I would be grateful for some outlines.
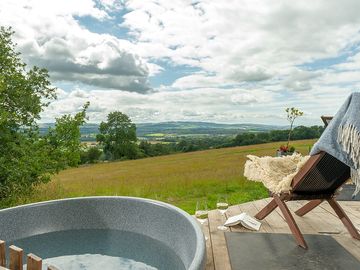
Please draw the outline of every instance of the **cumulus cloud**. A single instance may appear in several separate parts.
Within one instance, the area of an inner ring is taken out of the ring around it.
[[[320,72],[309,71],[297,69],[296,69],[291,72],[290,73],[287,78],[284,82],[284,86],[289,89],[296,91],[304,91],[312,89],[312,87],[310,81],[315,78],[322,76]]]
[[[15,37],[24,58],[31,64],[47,67],[55,84],[70,81],[74,86],[59,91],[59,99],[43,114],[46,119],[65,113],[78,110],[87,99],[91,102],[89,114],[91,121],[102,121],[110,111],[119,110],[129,114],[135,122],[177,120],[198,120],[228,122],[254,122],[286,124],[283,108],[293,106],[302,108],[307,113],[298,123],[320,123],[319,116],[323,114],[333,114],[348,94],[360,86],[360,17],[358,13],[360,2],[356,0],[333,1],[319,0],[309,2],[281,0],[277,1],[255,0],[171,0],[93,0],[65,1],[25,0],[14,1],[6,0],[0,2],[0,24],[13,26],[16,31]],[[106,22],[127,31],[120,37],[109,30],[96,31],[80,24],[79,19],[90,17],[99,24]],[[167,82],[153,90],[150,82],[154,79],[165,78]],[[78,82],[92,87],[76,88]],[[181,72],[182,68],[192,70],[197,72]]]
[[[241,105],[242,104],[248,104],[257,103],[261,98],[254,95],[250,93],[239,93],[231,96],[231,99],[232,103]]]
[[[179,65],[184,64],[201,68],[206,71],[215,73],[225,81],[233,80],[238,81],[262,81],[281,75],[288,75],[288,69],[300,64],[316,59],[336,56],[338,52],[348,44],[359,41],[359,28],[360,18],[355,10],[360,9],[360,1],[330,1],[319,0],[311,4],[301,2],[275,1],[242,1],[232,0],[224,2],[220,0],[181,1],[152,0],[148,1],[135,0],[126,2],[126,7],[132,11],[125,15],[123,25],[129,28],[132,34],[142,46],[146,46],[147,50],[140,53],[148,57],[167,58]],[[293,85],[296,90],[310,88],[306,82],[298,82]]]
[[[79,110],[85,101],[90,101],[89,114],[91,122],[98,122],[104,120],[109,112],[119,110],[127,114],[136,122],[151,122],[179,120],[188,120],[226,122],[233,122],[235,119],[242,120],[255,112],[257,108],[261,107],[263,102],[271,103],[273,99],[266,91],[258,90],[249,91],[242,89],[229,89],[225,91],[221,89],[213,88],[203,88],[196,91],[185,90],[156,92],[144,95],[133,92],[129,92],[116,90],[95,90],[84,92],[78,89],[71,92],[55,101],[51,105],[43,114],[43,122],[56,116],[55,114],[67,113]],[[260,119],[258,116],[253,117],[255,122],[261,121],[265,118],[263,113]]]
[[[90,0],[72,1],[49,1],[39,0],[27,1],[18,1],[0,1],[0,24],[13,26],[16,33],[16,40],[26,62],[30,64],[45,67],[49,70],[51,77],[54,81],[68,81],[79,82],[103,88],[111,88],[144,93],[150,89],[148,81],[149,72],[146,62],[132,51],[133,44],[127,40],[123,40],[107,34],[100,34],[91,32],[80,25],[74,16],[91,16],[99,20],[104,20],[108,18],[108,14],[103,10],[96,7],[95,2]],[[107,1],[106,6],[112,3]]]
[[[89,96],[89,95],[86,91],[78,89],[73,91],[69,94],[69,97],[82,98],[88,98]]]
[[[220,87],[223,85],[223,81],[220,77],[216,76],[211,76],[201,73],[199,74],[194,74],[182,77],[174,81],[172,85],[174,88],[183,89],[202,88],[207,87],[216,87],[216,86]]]

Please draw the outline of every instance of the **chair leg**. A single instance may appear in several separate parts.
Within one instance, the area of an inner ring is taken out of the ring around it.
[[[255,216],[256,219],[261,220],[265,218],[267,216],[278,206],[274,198],[270,203],[269,203],[259,212],[258,212]]]
[[[274,199],[275,201],[279,207],[294,237],[298,245],[305,249],[307,249],[308,248],[303,236],[292,215],[289,210],[284,201],[281,200],[279,196],[275,195],[274,194]]]
[[[349,218],[341,207],[338,203],[334,198],[332,198],[327,200],[330,205],[333,209],[342,222],[349,232],[352,237],[356,239],[360,240],[360,236],[359,233]]]
[[[324,201],[319,199],[320,200],[313,200],[309,202],[296,211],[295,210],[295,214],[301,217],[302,216],[303,216],[322,203]]]

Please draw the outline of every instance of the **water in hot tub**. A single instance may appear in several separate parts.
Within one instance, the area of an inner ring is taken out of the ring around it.
[[[117,269],[126,270],[184,270],[185,268],[182,262],[173,250],[163,244],[159,241],[143,235],[135,233],[116,230],[97,230],[90,229],[86,230],[72,230],[47,233],[17,240],[12,243],[24,249],[25,253],[33,253],[42,258],[45,270],[47,265],[52,265],[62,270],[113,270]]]

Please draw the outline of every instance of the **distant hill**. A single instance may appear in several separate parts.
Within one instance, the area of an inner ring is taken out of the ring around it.
[[[98,127],[99,129],[99,124],[95,123],[86,123],[84,126],[80,127],[81,134],[83,135],[96,134],[99,132]],[[40,123],[39,125],[40,129],[40,133],[44,134],[47,133],[47,132],[50,127],[54,127],[55,124],[53,123]]]
[[[150,123],[141,123],[137,124],[137,133],[139,137],[146,136],[150,134],[159,134],[164,133],[164,134],[187,135],[224,135],[237,134],[242,132],[253,131],[251,132],[267,131],[277,129],[283,129],[283,127],[270,125],[250,124],[223,124],[207,122],[185,122],[181,121],[177,122],[176,121],[172,122]]]
[[[207,122],[197,122],[175,121],[170,122],[150,123],[140,123],[136,124],[137,128],[137,137],[160,137],[168,135],[176,136],[189,135],[232,135],[244,132],[259,132],[280,129],[284,129],[283,126],[252,124],[223,124]],[[94,137],[98,132],[99,124],[93,123],[88,123],[80,128],[83,137]],[[55,123],[40,123],[40,130],[42,134],[46,133],[49,127],[53,127]]]

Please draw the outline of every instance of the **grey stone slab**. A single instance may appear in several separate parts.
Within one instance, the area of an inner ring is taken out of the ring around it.
[[[233,270],[257,269],[278,270],[308,269],[309,270],[336,270],[341,269],[352,270],[356,270],[360,269],[360,262],[345,249],[334,239],[330,236],[326,235],[304,235],[306,241],[309,247],[308,251],[297,246],[292,235],[288,234],[258,233],[244,233],[226,232],[225,235],[229,252],[231,264]]]

